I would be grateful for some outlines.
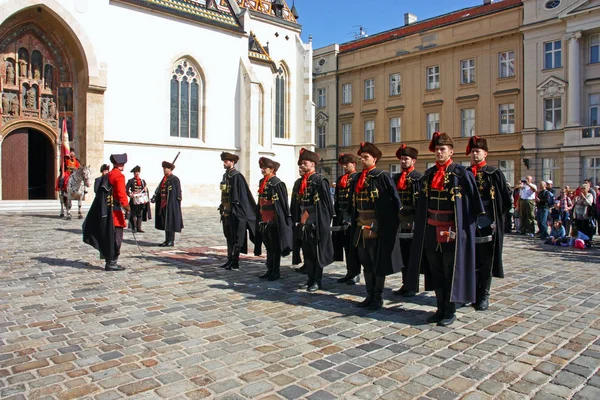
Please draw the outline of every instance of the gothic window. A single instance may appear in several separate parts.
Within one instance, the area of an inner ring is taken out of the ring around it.
[[[195,138],[193,139],[202,138],[201,134],[203,125],[204,89],[204,85],[203,78],[198,68],[188,60],[182,59],[175,64],[171,77],[170,86],[170,136],[176,137]]]
[[[275,79],[275,138],[286,138],[286,117],[287,109],[286,105],[287,87],[287,79],[286,72],[283,67],[279,67]]]

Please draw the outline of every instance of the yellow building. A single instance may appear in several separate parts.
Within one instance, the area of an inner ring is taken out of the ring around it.
[[[393,173],[399,170],[399,162],[394,155],[401,142],[416,147],[420,154],[416,169],[422,171],[434,162],[433,154],[428,151],[429,140],[433,132],[438,130],[449,134],[455,141],[455,161],[466,163],[465,148],[469,137],[475,135],[486,137],[490,148],[488,164],[501,166],[511,184],[522,174],[521,134],[523,117],[523,49],[520,28],[522,17],[522,4],[520,0],[506,0],[464,9],[420,22],[412,22],[414,16],[407,14],[405,26],[340,45],[337,57],[337,106],[335,115],[329,110],[329,119],[337,118],[337,136],[334,140],[326,139],[327,147],[319,150],[324,159],[324,165],[334,164],[330,147],[335,145],[338,153],[356,152],[361,141],[372,141],[380,147],[384,155],[378,166]],[[321,85],[319,73],[314,75],[314,87],[317,92]]]

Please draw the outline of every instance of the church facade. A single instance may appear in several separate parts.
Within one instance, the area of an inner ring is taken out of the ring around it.
[[[301,41],[297,10],[280,0],[0,0],[0,87],[2,94],[0,131],[2,200],[54,199],[54,183],[60,164],[60,128],[66,119],[71,144],[80,160],[96,173],[111,153],[127,153],[130,159],[125,171],[140,164],[143,176],[151,186],[158,183],[162,175],[161,161],[172,161],[179,152],[175,173],[182,180],[184,204],[215,205],[219,200],[219,183],[223,171],[219,155],[223,150],[241,155],[238,167],[254,187],[261,177],[257,161],[262,155],[281,161],[280,177],[290,184],[297,178],[297,164],[284,161],[296,159],[300,147],[313,147],[314,127],[314,110],[311,81],[312,45]]]

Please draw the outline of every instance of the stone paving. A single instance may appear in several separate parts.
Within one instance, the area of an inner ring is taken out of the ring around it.
[[[457,323],[445,329],[424,322],[433,310],[433,294],[424,292],[404,303],[390,292],[399,287],[399,275],[387,279],[385,308],[376,312],[356,309],[353,303],[362,299],[364,286],[339,285],[335,281],[345,271],[339,262],[325,269],[324,291],[311,294],[296,288],[306,277],[291,270],[289,257],[283,261],[282,280],[267,283],[256,278],[264,269],[262,258],[246,257],[240,271],[225,271],[216,267],[223,262],[223,242],[216,209],[184,209],[186,229],[177,238],[176,247],[165,251],[155,246],[164,236],[146,223],[147,232],[138,234],[139,250],[130,231],[126,233],[121,260],[127,271],[105,273],[95,251],[81,242],[81,220],[63,221],[52,215],[3,214],[0,232],[0,399],[116,399],[130,396],[137,399],[177,398],[262,399],[456,399],[600,399],[600,252],[593,250],[554,249],[522,236],[508,236],[504,255],[507,278],[494,280],[492,303],[488,312],[476,312],[471,308],[460,308]]]

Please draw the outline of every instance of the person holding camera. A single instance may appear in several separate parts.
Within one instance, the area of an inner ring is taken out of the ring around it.
[[[532,183],[533,179],[532,176],[527,176],[526,178],[522,179],[519,188],[519,203],[520,221],[521,229],[519,233],[528,235],[533,237],[535,233],[535,202],[537,189],[536,185]]]
[[[540,181],[540,190],[536,194],[535,200],[537,208],[536,213],[536,217],[538,228],[538,237],[543,240],[548,239],[548,224],[549,208],[553,203],[553,197],[547,189],[547,183],[544,181]]]

